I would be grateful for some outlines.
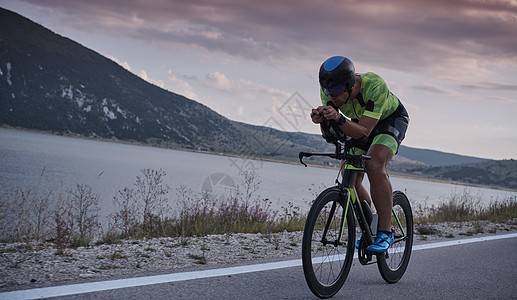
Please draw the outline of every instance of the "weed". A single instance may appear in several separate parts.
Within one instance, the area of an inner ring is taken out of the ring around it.
[[[509,222],[517,217],[517,197],[513,196],[500,201],[491,202],[488,206],[481,205],[481,197],[474,195],[466,188],[462,193],[454,193],[445,201],[436,206],[427,207],[422,205],[415,205],[414,220],[416,226],[430,223],[449,222],[454,222],[475,221],[484,220],[496,223],[502,223]],[[475,230],[482,232],[482,227]],[[480,224],[476,226],[482,226]]]
[[[206,258],[205,258],[204,254],[200,256],[201,255],[189,254],[189,258],[194,259],[196,264],[207,264]]]
[[[104,264],[99,267],[98,268],[98,269],[103,270],[118,269],[119,267],[115,265],[109,264]]]
[[[114,261],[116,259],[127,259],[127,256],[123,254],[124,253],[120,250],[115,250],[109,257],[110,260]]]
[[[473,229],[475,234],[484,233],[485,230],[484,229],[483,224],[482,226],[481,222],[475,222],[474,225]]]
[[[303,231],[306,217],[299,207],[290,202],[279,210],[272,210],[270,199],[261,199],[257,194],[261,183],[256,173],[250,171],[241,174],[242,180],[225,199],[215,199],[215,195],[205,192],[196,195],[190,188],[181,185],[176,191],[176,196],[169,198],[170,187],[164,183],[166,174],[163,170],[141,169],[132,188],[125,188],[117,192],[114,198],[116,212],[108,217],[107,231],[99,232],[100,225],[98,221],[98,202],[99,196],[90,186],[78,184],[64,195],[51,192],[40,194],[18,188],[12,192],[8,202],[0,202],[0,224],[3,228],[0,239],[7,242],[50,241],[54,243],[57,255],[68,255],[66,249],[72,247],[89,246],[97,237],[96,245],[120,243],[126,240],[128,244],[139,244],[139,239],[168,236],[175,239],[175,243],[167,247],[188,246],[191,242],[190,237],[203,237],[213,234],[225,234],[220,240],[229,245],[234,233],[263,233],[265,238],[278,250],[281,246],[281,239],[275,233],[287,231]],[[464,234],[474,234],[486,231],[494,232],[498,229],[486,229],[480,220],[517,226],[517,197],[513,196],[503,200],[494,202],[486,206],[481,205],[481,197],[474,195],[467,189],[459,193],[455,192],[441,203],[430,207],[419,205],[414,206],[415,232],[421,235],[440,234],[438,230],[430,224],[441,222],[452,222],[453,226],[460,226],[465,221],[476,221],[472,230]],[[178,203],[178,209],[172,212],[168,203]],[[200,248],[204,255],[209,250],[204,241]],[[290,242],[287,247],[298,247],[298,243]],[[309,191],[316,193],[313,186]],[[155,252],[150,249],[144,249],[148,252]]]
[[[117,244],[123,243],[122,242],[123,235],[113,230],[109,230],[104,234],[102,235],[100,239],[95,242],[95,245],[100,245],[104,244],[108,245]]]
[[[415,228],[418,234],[423,235],[430,235],[437,234],[438,232],[438,230],[432,226],[431,225],[423,224],[419,224],[421,225],[417,225]]]
[[[100,210],[98,207],[99,194],[94,193],[90,186],[78,184],[75,189],[71,189],[68,191],[70,196],[68,203],[67,219],[68,223],[66,226],[69,226],[70,234],[70,242],[72,247],[86,246],[90,244],[100,226],[98,219],[98,211]]]

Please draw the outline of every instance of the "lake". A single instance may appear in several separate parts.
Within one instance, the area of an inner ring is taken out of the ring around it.
[[[99,202],[101,218],[114,211],[113,199],[117,192],[125,187],[132,187],[141,169],[148,168],[156,170],[161,169],[166,172],[165,181],[171,188],[169,198],[173,205],[176,198],[176,191],[181,186],[188,187],[197,193],[212,189],[214,195],[221,197],[231,192],[233,184],[238,184],[243,180],[240,171],[256,170],[260,184],[255,195],[271,200],[274,209],[280,209],[288,206],[290,202],[308,212],[308,204],[314,197],[315,193],[321,191],[324,187],[333,185],[337,175],[337,170],[290,164],[258,161],[243,157],[232,157],[202,153],[181,151],[150,147],[34,133],[23,131],[0,129],[0,201],[9,201],[9,195],[15,188],[30,189],[33,194],[66,194],[67,190],[79,184],[86,184],[91,186],[95,192],[100,194]],[[517,192],[506,191],[395,177],[391,177],[393,189],[405,191],[413,206],[420,204],[437,204],[454,194],[460,194],[466,191],[480,199],[486,204],[494,201],[517,196]]]

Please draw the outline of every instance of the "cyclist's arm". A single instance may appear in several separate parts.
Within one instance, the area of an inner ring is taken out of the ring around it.
[[[359,120],[359,122],[357,123],[347,120],[344,124],[339,126],[339,129],[345,134],[355,139],[358,139],[369,135],[379,120],[368,116],[363,115]],[[329,106],[325,111],[325,118],[329,120],[332,119],[338,122],[341,116],[341,114],[334,109]]]
[[[353,137],[351,138],[357,139],[361,138],[365,136],[369,136],[373,129],[380,120],[373,118],[364,115],[360,118],[358,123],[352,122],[347,122],[340,126],[340,130],[347,135]]]

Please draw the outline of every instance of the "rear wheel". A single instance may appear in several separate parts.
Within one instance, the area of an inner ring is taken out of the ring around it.
[[[396,283],[404,274],[410,259],[413,241],[413,218],[410,204],[405,194],[399,191],[395,191],[393,195],[393,206],[391,223],[391,227],[394,237],[394,244],[389,248],[387,252],[377,256],[377,262],[380,273],[384,280],[389,283]]]
[[[351,206],[345,211],[345,201],[343,196],[339,189],[335,188],[330,188],[321,193],[315,201],[308,215],[304,231],[302,245],[302,260],[304,273],[308,286],[315,295],[321,298],[326,298],[331,297],[338,292],[344,283],[350,270],[354,252],[355,234],[354,220]],[[341,239],[339,239],[340,226],[343,226],[343,234]]]

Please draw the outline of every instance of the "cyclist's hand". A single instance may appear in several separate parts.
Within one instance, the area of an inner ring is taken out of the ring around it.
[[[325,117],[323,115],[323,110],[321,106],[315,109],[312,109],[311,114],[311,118],[313,123],[318,124],[324,121],[325,119]]]
[[[322,108],[323,112],[323,116],[324,116],[326,120],[332,120],[339,121],[340,117],[340,113],[337,110],[330,106],[326,106]]]

